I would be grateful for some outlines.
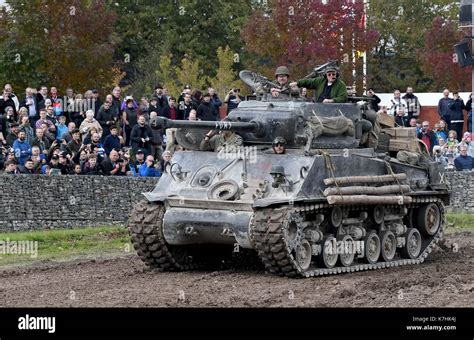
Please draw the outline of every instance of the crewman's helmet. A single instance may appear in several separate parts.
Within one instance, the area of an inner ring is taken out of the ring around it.
[[[279,136],[277,137],[273,140],[272,145],[273,147],[277,145],[278,144],[284,144],[282,145],[286,146],[286,141],[283,137]]]
[[[275,73],[275,77],[277,77],[279,75],[285,75],[289,77],[289,71],[287,67],[285,66],[280,66],[276,69]]]

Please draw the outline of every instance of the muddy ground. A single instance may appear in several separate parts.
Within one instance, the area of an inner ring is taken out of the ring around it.
[[[415,307],[474,306],[474,233],[464,233],[446,235],[443,248],[437,247],[424,264],[420,265],[306,279],[291,279],[275,276],[258,269],[238,269],[210,272],[161,273],[147,270],[136,255],[116,258],[88,260],[76,260],[62,263],[42,262],[26,267],[0,269],[0,306],[18,307],[23,306],[42,307],[46,306],[65,307],[73,306],[100,307],[154,306],[193,307],[353,307]]]

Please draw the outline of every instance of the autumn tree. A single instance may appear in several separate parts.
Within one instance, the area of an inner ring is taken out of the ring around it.
[[[215,78],[209,79],[209,85],[213,86],[221,99],[225,98],[226,95],[232,88],[241,87],[242,83],[236,79],[237,77],[237,73],[234,66],[238,60],[239,56],[231,51],[230,47],[226,46],[225,48],[221,47],[217,48],[217,52],[218,66],[216,76]]]
[[[430,89],[432,81],[429,73],[425,73],[422,68],[422,59],[417,57],[417,50],[424,46],[425,38],[425,32],[430,29],[434,18],[439,17],[446,19],[455,19],[458,9],[458,4],[451,0],[426,0],[422,1],[404,0],[393,0],[389,1],[370,1],[367,13],[367,23],[369,28],[376,29],[379,33],[379,38],[376,46],[368,56],[368,64],[369,84],[379,92],[391,92],[397,88],[403,90],[408,86],[414,87],[415,91],[422,92]],[[432,36],[433,41],[441,39],[437,36]]]
[[[377,33],[374,29],[365,31],[363,22],[364,6],[362,1],[333,0],[326,2],[319,0],[269,0],[268,7],[257,10],[253,13],[243,31],[243,36],[249,50],[260,56],[269,69],[279,65],[288,65],[292,73],[292,78],[297,78],[308,74],[314,66],[321,64],[329,60],[341,60],[352,61],[351,55],[353,50],[365,51],[373,46],[377,37]]]
[[[182,60],[186,54],[193,57],[192,63],[197,60],[204,75],[214,77],[216,73],[218,61],[216,51],[219,46],[229,45],[231,50],[242,55],[244,47],[240,33],[252,10],[252,0],[202,0],[198,1],[190,0],[170,0],[160,1],[158,6],[156,0],[123,0],[119,1],[108,1],[107,6],[117,12],[120,18],[115,26],[115,35],[121,42],[115,54],[116,60],[123,60],[128,56],[127,62],[124,67],[128,74],[125,82],[133,83],[140,82],[140,77],[144,75],[152,80],[152,74],[156,69],[162,55],[172,55],[171,67],[180,67]]]
[[[101,1],[71,0],[34,0],[30,1],[14,0],[8,0],[9,9],[0,19],[1,23],[0,51],[2,56],[0,62],[0,74],[1,80],[14,83],[16,87],[38,86],[44,83],[56,86],[61,91],[70,86],[76,90],[81,91],[92,88],[108,88],[113,86],[112,80],[120,76],[120,71],[113,63],[114,45],[110,40],[116,18],[113,11],[107,9]]]
[[[159,79],[162,84],[168,89],[168,93],[173,95],[177,95],[181,92],[182,88],[180,88],[178,83],[176,82],[176,78],[174,70],[172,66],[172,54],[166,54],[161,56],[159,63],[159,70],[155,71],[156,75]]]
[[[209,86],[213,86],[221,97],[224,97],[230,88],[242,85],[237,79],[237,72],[234,68],[236,56],[230,49],[228,45],[224,48],[220,46],[215,53],[218,60],[217,72],[215,77],[210,77],[202,72],[199,61],[190,54],[186,54],[177,67],[172,65],[173,56],[170,54],[165,54],[160,57],[157,68],[153,71],[156,82],[165,86],[170,94],[174,95],[178,95],[186,84],[190,85],[195,89],[204,90]],[[140,84],[146,87],[141,81],[133,83],[133,91],[138,93],[136,86]],[[150,94],[150,91],[145,92]]]
[[[437,17],[433,20],[431,28],[424,32],[424,47],[417,50],[417,57],[421,65],[421,69],[427,77],[429,77],[432,81],[427,90],[432,91],[440,92],[446,87],[452,90],[466,91],[470,91],[471,85],[471,68],[461,68],[453,57],[453,45],[461,41],[463,37],[463,33],[457,29],[458,23],[450,20],[445,20],[440,17]]]
[[[203,73],[198,59],[193,58],[193,57],[186,54],[181,61],[181,65],[179,67],[175,67],[175,71],[177,83],[181,86],[179,87],[182,88],[187,84],[191,85],[195,89],[202,89],[205,87],[207,78]]]

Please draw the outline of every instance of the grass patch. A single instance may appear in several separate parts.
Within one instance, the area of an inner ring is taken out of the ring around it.
[[[83,257],[126,254],[133,252],[133,248],[130,243],[130,239],[126,227],[104,227],[52,230],[6,233],[0,233],[0,250],[0,266],[23,264],[28,264],[36,261],[47,260],[69,260],[74,258]],[[23,248],[23,250],[29,249],[28,254],[11,254],[8,252],[13,252],[11,246],[14,242],[19,246],[21,242],[16,243],[15,241],[28,241],[29,248]],[[37,241],[37,258],[34,254],[36,247],[35,241]],[[8,248],[6,245],[7,239],[10,242]]]
[[[474,231],[474,214],[460,213],[448,213],[447,216],[447,221],[448,225],[447,232]]]
[[[80,258],[85,258],[105,256],[117,256],[130,254],[134,253],[126,227],[107,227],[103,227],[34,231],[26,232],[0,233],[0,267],[5,266],[28,264],[38,261],[48,260],[57,261],[62,261]],[[446,231],[449,233],[453,233],[465,231],[474,231],[474,214],[458,213],[448,213],[447,216],[448,227]],[[31,251],[27,254],[10,254],[5,244],[8,239],[11,243],[17,241],[37,241],[37,257],[31,256],[35,249],[34,243],[29,243]]]

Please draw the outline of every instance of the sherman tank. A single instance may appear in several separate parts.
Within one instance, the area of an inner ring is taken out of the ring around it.
[[[412,152],[394,150],[390,143],[394,136],[381,128],[378,116],[362,98],[344,104],[323,104],[283,95],[277,99],[264,94],[253,100],[244,101],[221,122],[160,120],[164,128],[177,128],[177,139],[187,150],[175,152],[170,166],[152,191],[143,194],[145,198],[134,206],[129,222],[129,230],[133,244],[139,256],[147,265],[164,271],[189,270],[227,258],[231,254],[245,249],[253,250],[269,272],[287,277],[307,277],[418,264],[422,263],[442,236],[445,223],[445,206],[449,204],[449,188],[444,179],[443,169],[430,159],[422,147]],[[200,142],[208,130],[235,132],[242,137],[243,147],[218,152],[200,151]],[[240,77],[255,90],[272,84],[269,80],[251,72],[243,71]],[[286,140],[286,153],[274,154],[271,142],[278,137]],[[407,129],[391,129],[408,135]]]

